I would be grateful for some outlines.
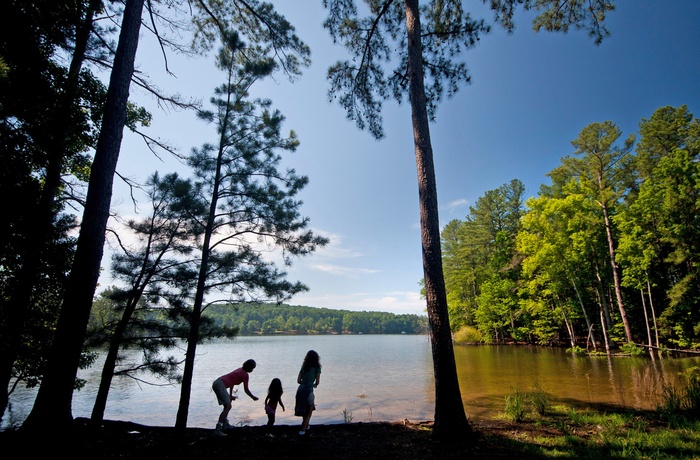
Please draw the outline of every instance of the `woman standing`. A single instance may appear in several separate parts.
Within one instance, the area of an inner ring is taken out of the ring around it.
[[[304,436],[308,429],[309,423],[312,413],[315,409],[315,402],[314,389],[319,385],[321,370],[320,357],[316,351],[310,349],[305,357],[297,379],[299,386],[296,393],[295,416],[303,417],[301,428],[299,432],[299,436]]]

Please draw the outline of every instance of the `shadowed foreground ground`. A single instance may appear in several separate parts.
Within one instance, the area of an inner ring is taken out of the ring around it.
[[[380,458],[413,459],[478,458],[528,458],[513,440],[513,426],[507,422],[484,425],[473,424],[474,435],[452,443],[439,443],[432,439],[430,423],[399,423],[382,422],[318,425],[313,425],[305,438],[298,437],[298,426],[292,425],[275,426],[270,429],[263,427],[237,427],[230,430],[227,437],[216,437],[211,429],[187,428],[185,436],[177,436],[173,428],[144,426],[126,422],[107,422],[100,429],[90,428],[81,420],[76,420],[75,429],[69,434],[59,436],[44,432],[39,434],[20,431],[8,431],[0,433],[0,445],[3,452],[16,452],[20,457],[39,458],[69,458],[92,459],[121,458],[167,459],[220,458],[253,459],[371,459]]]

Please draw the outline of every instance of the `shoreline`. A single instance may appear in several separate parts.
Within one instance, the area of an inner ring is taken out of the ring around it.
[[[483,435],[480,426],[472,424],[473,434],[466,433],[454,442],[438,442],[432,438],[432,421],[416,422],[363,422],[313,425],[304,437],[298,434],[299,425],[245,426],[230,428],[225,437],[216,436],[211,428],[186,428],[183,434],[172,427],[143,425],[126,421],[105,420],[100,427],[91,427],[88,419],[77,418],[68,433],[50,432],[42,436],[42,442],[36,442],[36,434],[17,430],[0,432],[0,441],[6,452],[20,452],[34,456],[60,456],[67,455],[83,459],[130,458],[167,459],[218,458],[233,455],[238,459],[301,458],[352,459],[396,458],[409,459],[492,458],[495,453],[498,458],[525,458],[521,452],[515,451]]]
[[[63,432],[49,428],[41,432],[17,430],[0,432],[0,443],[5,451],[31,457],[65,457],[88,459],[145,458],[152,460],[181,460],[196,458],[223,458],[230,456],[240,459],[390,459],[529,459],[568,458],[598,460],[602,458],[614,458],[674,460],[697,460],[700,456],[700,421],[683,412],[674,413],[676,423],[671,423],[660,412],[642,411],[611,411],[605,408],[580,410],[565,406],[553,406],[543,414],[528,413],[518,422],[505,418],[477,423],[470,421],[471,432],[459,433],[450,441],[438,441],[432,435],[433,422],[365,422],[312,425],[306,435],[299,436],[299,425],[239,426],[229,429],[225,437],[216,436],[211,428],[186,428],[184,432],[173,427],[142,425],[130,422],[108,420],[98,427],[91,426],[86,418],[76,419],[69,429]]]

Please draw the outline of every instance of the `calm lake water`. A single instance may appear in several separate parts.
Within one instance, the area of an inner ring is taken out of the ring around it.
[[[248,358],[256,359],[257,367],[250,376],[250,390],[261,399],[255,403],[241,391],[228,418],[232,424],[262,425],[267,421],[262,404],[271,378],[281,378],[285,392],[282,398],[287,410],[278,409],[277,424],[298,424],[302,419],[293,416],[296,377],[306,352],[311,348],[319,352],[323,368],[320,385],[316,390],[317,409],[311,423],[342,423],[349,414],[353,421],[433,420],[434,390],[430,344],[427,336],[403,335],[342,335],[338,336],[304,336],[244,337],[199,345],[188,419],[189,427],[213,427],[220,411],[210,385],[215,378],[238,367]],[[656,405],[656,397],[663,384],[675,382],[679,372],[693,366],[700,366],[700,357],[680,358],[641,358],[573,357],[558,349],[497,346],[456,346],[455,353],[462,395],[467,414],[475,421],[496,417],[503,411],[505,396],[515,390],[530,391],[537,382],[551,397],[552,401],[582,406],[598,403],[652,410]],[[126,420],[149,425],[174,425],[179,397],[179,387],[146,385],[130,379],[118,379],[113,382],[105,415],[107,419]],[[73,417],[90,417],[102,365],[99,360],[95,366],[79,374],[89,383],[73,397]],[[13,409],[2,420],[2,428],[21,423],[31,409],[37,391],[21,389],[9,398]]]

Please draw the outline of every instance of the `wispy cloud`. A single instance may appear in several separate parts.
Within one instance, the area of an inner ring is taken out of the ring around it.
[[[380,270],[371,269],[355,267],[346,267],[338,265],[328,264],[312,264],[311,267],[312,269],[335,275],[346,276],[355,276],[359,275],[372,274],[380,272]]]
[[[313,229],[313,232],[318,235],[326,237],[329,241],[328,245],[322,248],[318,248],[314,253],[316,258],[337,259],[349,259],[361,257],[365,254],[357,250],[343,246],[343,235],[322,230],[317,229]]]
[[[462,198],[460,199],[454,200],[450,202],[442,207],[445,210],[449,212],[454,212],[469,205],[469,203],[467,199]]]
[[[392,292],[359,292],[347,295],[323,295],[301,294],[295,297],[290,303],[308,306],[357,311],[380,311],[398,314],[410,314],[425,315],[425,300],[421,299],[419,292],[409,291],[394,291]]]

